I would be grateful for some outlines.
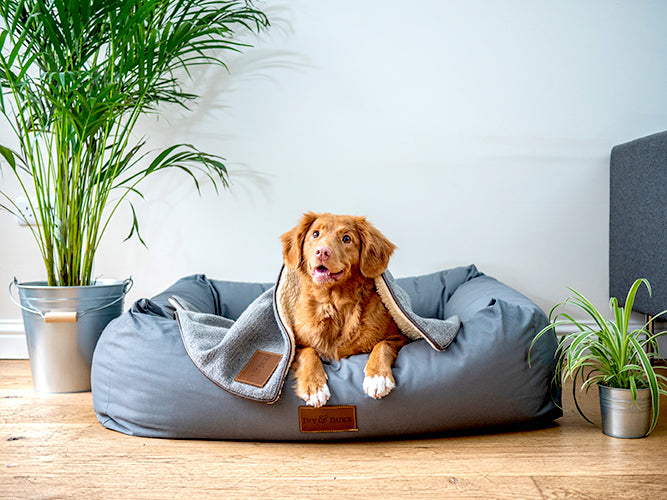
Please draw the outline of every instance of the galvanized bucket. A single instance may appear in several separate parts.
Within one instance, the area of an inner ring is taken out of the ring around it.
[[[103,330],[110,321],[120,315],[123,309],[123,299],[132,286],[131,277],[124,281],[112,280],[98,280],[92,286],[48,286],[46,282],[33,282],[19,283],[15,278],[9,287],[10,297],[22,310],[23,319],[33,380],[34,389],[39,392],[57,393],[91,391],[90,372],[94,349]],[[20,303],[16,301],[12,293],[12,286],[17,287]]]
[[[610,387],[599,385],[599,394],[602,422],[602,430],[604,434],[614,437],[623,438],[638,438],[645,437],[650,427],[652,412],[651,389],[637,389],[637,400],[633,401],[631,390]]]

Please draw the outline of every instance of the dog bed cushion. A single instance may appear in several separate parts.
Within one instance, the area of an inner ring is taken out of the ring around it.
[[[132,435],[168,438],[273,440],[349,439],[411,435],[531,422],[545,422],[560,417],[559,395],[552,387],[556,341],[554,336],[543,336],[528,353],[535,334],[548,324],[544,313],[525,296],[479,271],[471,265],[418,277],[396,279],[398,286],[408,294],[414,313],[424,318],[460,318],[461,326],[453,342],[443,351],[433,349],[426,340],[416,340],[401,348],[393,370],[397,388],[379,401],[368,397],[362,387],[367,353],[324,364],[332,397],[324,408],[342,405],[355,408],[356,430],[348,432],[302,432],[299,407],[304,405],[294,392],[294,379],[289,372],[280,396],[272,405],[228,393],[202,374],[187,354],[169,297],[175,297],[189,309],[237,321],[255,300],[272,289],[274,285],[211,280],[200,274],[184,278],[153,298],[137,300],[128,311],[107,326],[96,347],[92,368],[92,396],[97,419],[107,428]]]

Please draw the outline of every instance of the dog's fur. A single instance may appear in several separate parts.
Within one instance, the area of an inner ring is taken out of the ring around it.
[[[375,289],[374,278],[378,277],[386,270],[395,246],[363,217],[309,213],[304,214],[296,226],[282,236],[284,262],[287,268],[296,270],[300,281],[300,291],[293,317],[297,351],[294,363],[297,395],[309,405],[319,407],[326,403],[330,396],[321,359],[337,360],[357,353],[371,353],[365,368],[364,390],[370,397],[380,398],[388,394],[395,386],[391,368],[401,347],[408,341],[400,332]]]

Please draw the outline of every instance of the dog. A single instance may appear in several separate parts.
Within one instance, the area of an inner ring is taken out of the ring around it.
[[[364,369],[363,389],[367,395],[376,399],[386,396],[395,386],[392,367],[400,348],[409,341],[400,331],[377,293],[374,278],[379,277],[387,268],[389,260],[396,247],[364,217],[309,212],[304,214],[296,226],[281,236],[285,266],[297,272],[300,290],[293,316],[294,333],[297,347],[293,368],[296,380],[296,394],[310,406],[321,407],[331,398],[321,358],[335,360],[362,353],[371,353]]]

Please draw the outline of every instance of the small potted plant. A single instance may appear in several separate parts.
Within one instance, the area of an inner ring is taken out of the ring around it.
[[[603,433],[614,437],[633,438],[648,436],[655,427],[659,413],[660,394],[667,394],[667,379],[651,361],[657,357],[657,338],[667,332],[649,333],[652,319],[640,328],[630,330],[630,317],[636,293],[643,283],[651,294],[650,283],[644,279],[638,279],[632,285],[627,295],[624,307],[620,307],[615,297],[610,298],[610,308],[614,319],[608,319],[582,294],[570,288],[574,295],[553,307],[549,315],[550,324],[537,334],[533,343],[540,337],[560,326],[567,325],[571,331],[561,336],[556,354],[557,364],[554,382],[560,383],[568,379],[572,380],[574,400],[577,410],[588,422],[593,423],[584,413],[577,401],[577,390],[586,391],[597,384],[599,389]],[[585,319],[576,319],[564,309],[569,305],[584,313]],[[657,315],[662,316],[667,310]]]
[[[209,64],[226,67],[221,55],[229,50],[239,52],[244,46],[235,36],[239,28],[259,31],[268,26],[268,18],[250,2],[213,0],[17,0],[0,2],[0,111],[14,132],[15,144],[0,145],[0,156],[17,181],[21,193],[10,193],[0,187],[0,207],[22,219],[36,221],[29,227],[43,257],[46,281],[15,284],[19,291],[35,388],[49,392],[70,392],[89,389],[89,360],[102,327],[121,310],[122,299],[129,283],[117,282],[109,285],[114,290],[100,291],[108,285],[94,278],[94,258],[110,220],[131,194],[142,196],[138,185],[154,173],[168,169],[178,169],[190,177],[199,191],[199,177],[210,179],[215,189],[228,186],[227,171],[221,157],[187,144],[173,144],[161,151],[146,151],[146,139],[137,139],[135,127],[141,115],[159,112],[162,104],[179,105],[185,108],[198,96],[184,90],[181,82],[194,66]],[[129,203],[133,219],[130,235],[139,235],[135,208]],[[65,311],[53,311],[54,306],[70,300],[75,303]],[[65,328],[65,323],[78,323],[74,330]],[[26,200],[25,205],[15,201],[18,194]]]

